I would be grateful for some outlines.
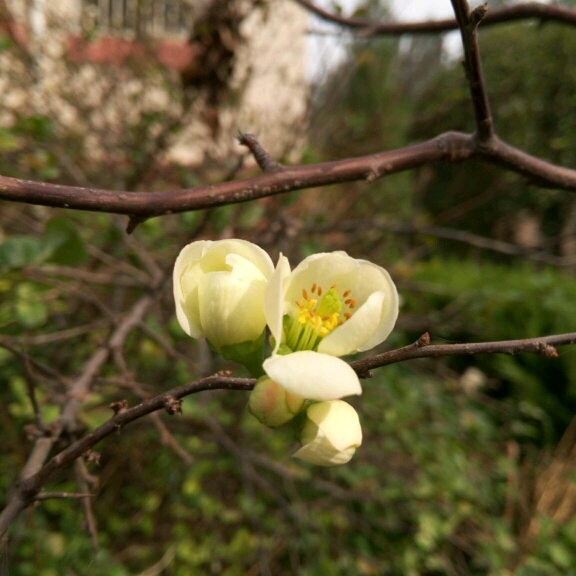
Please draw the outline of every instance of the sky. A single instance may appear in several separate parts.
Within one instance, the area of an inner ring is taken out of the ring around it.
[[[338,26],[331,26],[315,17],[311,17],[309,28],[316,31],[323,31],[330,35],[317,35],[311,34],[309,38],[308,78],[312,81],[321,79],[327,68],[336,64],[344,57],[345,52],[342,46],[346,41],[346,35]],[[418,21],[430,19],[441,19],[453,16],[452,6],[450,0],[389,0],[395,19],[402,21]],[[455,55],[459,54],[461,44],[458,31],[445,35],[445,46],[448,51]],[[345,15],[350,14],[359,2],[358,0],[339,0]],[[317,4],[329,9],[332,0],[316,0]],[[473,1],[474,5],[479,3]]]

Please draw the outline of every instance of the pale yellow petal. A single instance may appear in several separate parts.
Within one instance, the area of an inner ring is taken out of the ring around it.
[[[329,400],[362,393],[358,377],[352,368],[345,362],[336,357],[312,351],[301,351],[283,356],[276,355],[269,358],[263,364],[265,372],[274,380],[289,392],[303,398],[318,400]]]
[[[337,356],[342,356],[353,353],[361,349],[377,332],[380,328],[382,307],[385,296],[384,292],[379,291],[371,294],[368,298],[366,302],[357,309],[350,319],[345,322],[322,340],[318,348],[319,352]]]
[[[266,321],[275,340],[275,345],[274,354],[277,350],[281,343],[282,333],[282,325],[284,312],[284,298],[286,281],[290,275],[290,266],[287,258],[280,254],[276,268],[269,280],[265,290],[264,299],[264,310]]]
[[[248,282],[237,278],[228,272],[214,272],[201,277],[198,293],[200,317],[202,330],[207,339],[216,347],[235,344],[256,339],[261,335],[265,327],[265,319],[262,305],[264,293],[265,283],[258,281]]]

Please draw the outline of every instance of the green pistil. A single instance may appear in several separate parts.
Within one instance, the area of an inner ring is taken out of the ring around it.
[[[340,313],[342,306],[339,296],[337,292],[334,288],[330,288],[321,298],[320,302],[317,307],[315,311],[316,314],[321,317],[331,316],[335,313]]]

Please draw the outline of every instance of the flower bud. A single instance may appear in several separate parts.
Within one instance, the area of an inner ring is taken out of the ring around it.
[[[177,318],[184,331],[194,338],[205,337],[218,352],[224,346],[232,346],[246,342],[253,342],[263,335],[266,324],[263,307],[264,292],[267,282],[273,271],[273,264],[267,253],[257,246],[247,241],[231,239],[218,241],[197,241],[186,246],[180,253],[175,264],[173,279]]]
[[[248,410],[252,414],[262,423],[268,426],[273,427],[279,426],[289,421],[299,412],[303,405],[304,399],[288,392],[274,381],[267,377],[262,377],[257,383],[250,396],[248,404]]]
[[[341,400],[319,402],[311,405],[307,411],[307,419],[302,430],[301,437],[302,447],[293,455],[296,457],[316,465],[333,466],[347,463],[352,457],[356,449],[362,443],[362,433],[358,415],[352,406]]]

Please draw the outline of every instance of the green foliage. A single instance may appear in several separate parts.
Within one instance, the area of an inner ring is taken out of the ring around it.
[[[574,96],[576,88],[576,37],[569,27],[552,24],[542,26],[533,22],[490,27],[481,30],[480,40],[486,84],[497,132],[508,142],[530,153],[560,165],[571,166],[576,165],[576,111]],[[459,166],[426,167],[425,183],[419,195],[421,206],[434,220],[450,223],[486,235],[491,235],[498,229],[500,236],[511,237],[512,225],[519,213],[535,215],[541,223],[543,237],[556,238],[568,219],[572,197],[562,192],[543,191],[520,176],[505,172],[484,162],[467,162]],[[474,131],[474,121],[467,84],[458,61],[438,73],[421,96],[408,134],[411,139],[427,139],[447,130]]]
[[[575,521],[553,521],[550,514],[535,515],[529,505],[535,481],[576,408],[576,355],[565,347],[556,361],[530,355],[465,357],[388,366],[363,383],[364,395],[353,400],[361,418],[365,440],[349,466],[320,470],[289,458],[296,439],[291,425],[271,432],[245,411],[247,393],[213,391],[185,398],[182,416],[161,415],[159,428],[148,418],[132,423],[97,445],[101,462],[86,464],[99,481],[92,500],[100,550],[93,551],[79,501],[56,499],[40,502],[16,520],[5,550],[10,576],[133,575],[164,561],[166,576],[272,574],[327,575],[419,575],[522,576],[566,574],[576,563]],[[464,167],[430,166],[417,176],[401,174],[366,185],[348,185],[330,193],[330,211],[321,193],[300,195],[148,220],[127,240],[122,229],[126,222],[109,215],[60,212],[36,206],[0,211],[0,334],[40,364],[68,376],[63,383],[33,369],[42,417],[48,424],[56,418],[68,384],[108,337],[110,330],[152,284],[149,259],[168,272],[180,248],[199,234],[209,239],[234,233],[262,243],[271,252],[293,252],[293,261],[314,252],[339,248],[390,266],[403,298],[400,320],[418,320],[390,337],[388,346],[411,343],[427,328],[438,341],[499,340],[573,331],[576,324],[576,291],[572,273],[496,259],[434,241],[424,244],[383,234],[367,225],[355,235],[309,235],[301,232],[352,217],[386,217],[420,222],[449,220],[449,209],[474,197],[482,208],[458,220],[460,226],[486,233],[523,206],[539,214],[549,235],[566,212],[567,196],[553,192],[541,193],[490,166],[468,163]],[[319,98],[320,115],[304,162],[368,153],[436,135],[444,129],[472,129],[468,96],[459,66],[441,71],[429,91],[416,83],[425,67],[437,73],[440,61],[401,74],[396,41],[380,40],[351,47],[351,65],[336,72]],[[509,141],[558,162],[574,165],[574,34],[556,27],[519,26],[482,32],[482,46],[498,130]],[[107,361],[81,406],[81,435],[110,418],[109,403],[125,398],[130,404],[233,364],[218,362],[203,345],[188,338],[177,325],[169,290],[127,339],[122,352],[125,369]],[[202,168],[168,170],[168,177],[144,178],[153,149],[142,145],[164,124],[165,117],[151,112],[127,129],[119,166],[93,164],[77,152],[74,137],[59,138],[51,120],[40,116],[20,119],[13,128],[0,130],[1,174],[62,179],[52,144],[56,141],[99,186],[121,188],[126,182],[151,189],[204,184]],[[22,361],[0,347],[0,498],[5,498],[30,452],[29,427],[35,420]],[[462,383],[462,373],[471,366],[481,369],[489,383],[471,393]],[[45,490],[78,491],[73,473],[66,468],[49,482]],[[535,518],[541,525],[529,546],[522,537]],[[440,57],[436,40],[416,47]],[[295,222],[295,227],[275,237],[276,223]]]

